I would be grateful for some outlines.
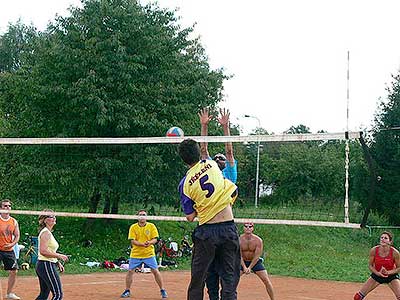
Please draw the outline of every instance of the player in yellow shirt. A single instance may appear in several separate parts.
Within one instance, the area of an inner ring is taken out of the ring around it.
[[[200,225],[194,230],[193,237],[194,247],[192,259],[191,280],[188,290],[188,300],[202,300],[204,295],[204,286],[208,268],[214,259],[216,267],[222,282],[222,300],[237,300],[236,290],[240,276],[240,256],[239,235],[234,220],[232,209],[232,205],[237,196],[237,186],[230,181],[224,178],[216,162],[212,160],[200,160],[200,148],[197,142],[191,139],[185,139],[179,146],[179,154],[183,161],[189,166],[189,170],[179,184],[179,190],[181,201],[181,205],[188,221],[193,221],[197,217]]]
[[[155,280],[159,287],[162,299],[167,298],[167,293],[163,286],[163,282],[156,259],[155,254],[154,244],[156,244],[159,236],[157,228],[153,223],[147,222],[146,217],[148,213],[144,210],[138,210],[138,222],[132,225],[129,230],[128,238],[131,242],[131,250],[129,262],[129,270],[126,279],[126,290],[121,294],[121,298],[126,298],[131,297],[130,287],[131,287],[133,279],[133,274],[135,269],[143,264],[147,267],[150,268]]]

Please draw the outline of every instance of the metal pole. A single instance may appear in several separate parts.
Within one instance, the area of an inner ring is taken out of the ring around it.
[[[345,152],[345,189],[344,210],[344,221],[347,225],[349,222],[349,150],[350,152],[349,144],[349,140],[347,137],[346,141]],[[351,52],[347,51],[347,100],[346,119],[346,130],[348,133],[349,129],[349,112],[350,88],[349,84],[350,76],[349,62],[350,58],[350,53]]]
[[[259,168],[260,150],[260,141],[258,141],[257,150],[257,157],[256,174],[256,178],[255,195],[255,205],[256,209],[258,207],[259,189]]]
[[[258,207],[259,189],[259,169],[260,151],[260,141],[258,141],[257,146],[257,154],[256,171],[255,190],[255,205],[256,209]],[[255,116],[245,114],[244,117],[257,119],[258,124],[258,128],[261,128],[261,123],[259,118]]]
[[[349,150],[350,152],[349,145],[349,140],[346,140],[345,153],[345,194],[344,213],[344,221],[347,225],[349,222]]]

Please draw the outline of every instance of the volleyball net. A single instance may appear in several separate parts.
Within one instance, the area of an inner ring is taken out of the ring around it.
[[[177,153],[177,146],[183,139],[190,138],[200,142],[207,142],[211,156],[216,153],[224,153],[224,144],[230,141],[233,145],[235,158],[238,163],[238,178],[239,198],[234,206],[235,220],[239,223],[298,225],[359,228],[359,215],[351,216],[352,204],[350,200],[352,186],[347,171],[351,169],[352,159],[348,159],[349,152],[360,153],[358,142],[360,132],[343,132],[339,133],[227,136],[145,137],[119,138],[0,138],[0,194],[15,203],[12,213],[24,215],[40,215],[43,208],[52,208],[57,216],[88,218],[124,219],[135,220],[137,209],[148,209],[148,220],[186,221],[181,210],[177,186],[187,170]]]

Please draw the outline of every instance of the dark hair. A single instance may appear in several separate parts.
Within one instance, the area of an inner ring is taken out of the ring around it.
[[[8,202],[9,203],[12,205],[12,202],[8,199],[3,199],[2,201],[1,199],[0,205],[3,206],[3,204]]]
[[[195,140],[191,139],[184,139],[180,144],[178,150],[178,152],[183,161],[187,164],[191,166],[192,165],[200,160],[200,149],[199,145]]]
[[[138,214],[141,212],[145,212],[147,215],[147,211],[144,209],[139,209],[137,213]]]
[[[392,242],[393,240],[393,233],[392,233],[389,231],[383,231],[380,236],[382,236],[384,234],[388,235],[390,241]]]

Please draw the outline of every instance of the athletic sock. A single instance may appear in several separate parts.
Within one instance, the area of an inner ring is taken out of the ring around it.
[[[358,292],[354,295],[354,300],[361,300],[366,296],[360,291]]]

